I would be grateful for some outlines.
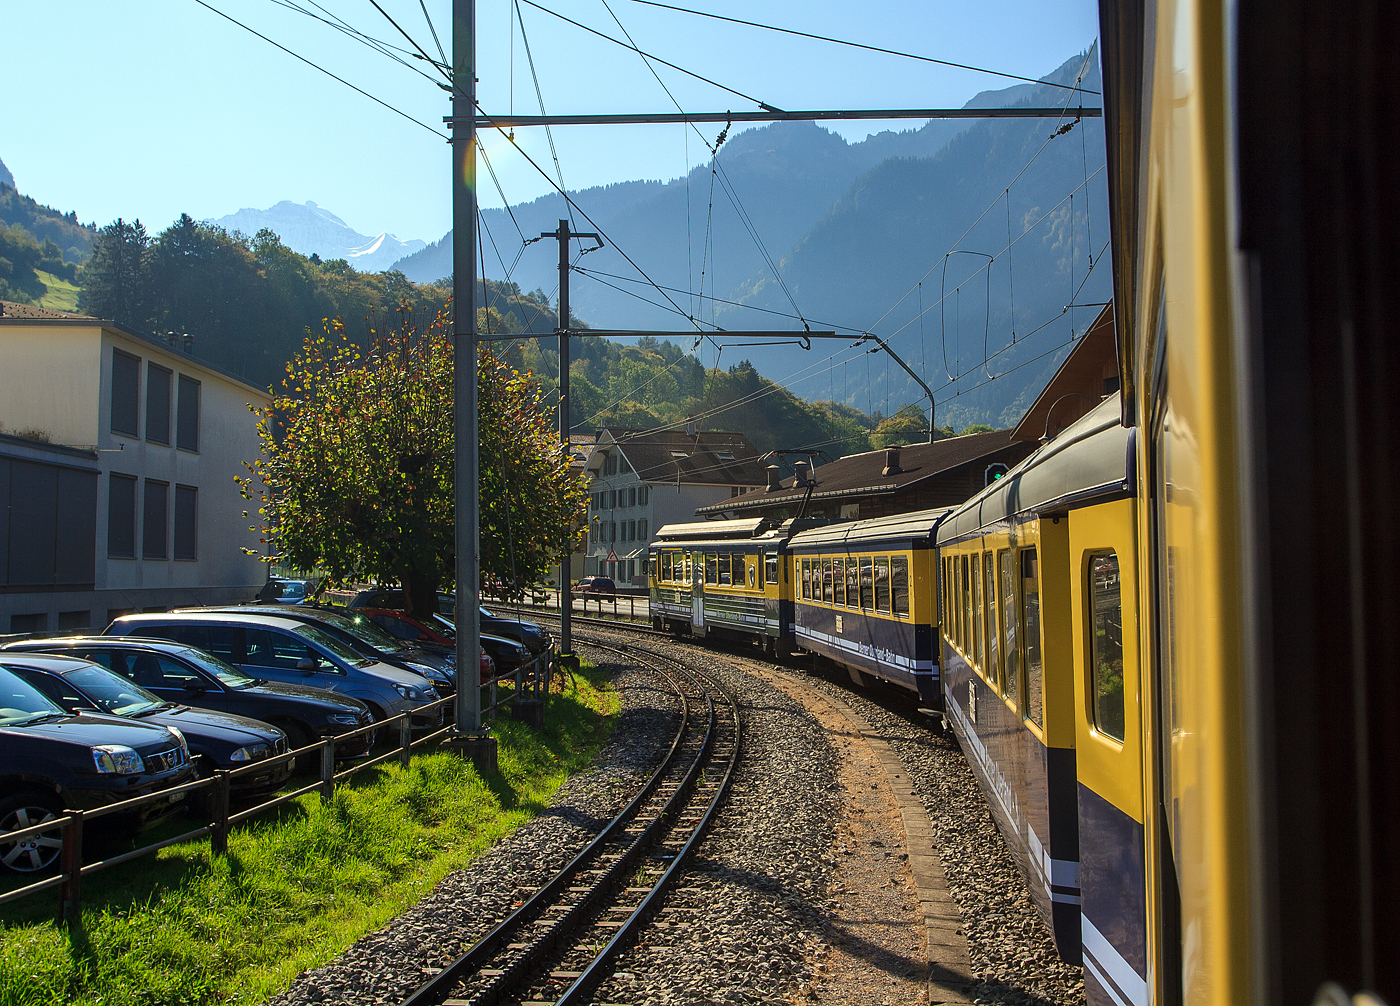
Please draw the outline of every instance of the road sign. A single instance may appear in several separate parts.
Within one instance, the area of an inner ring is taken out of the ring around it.
[[[619,559],[614,549],[610,551],[606,559],[607,562],[618,562]]]

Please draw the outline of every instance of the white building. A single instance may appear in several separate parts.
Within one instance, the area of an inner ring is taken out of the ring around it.
[[[758,451],[743,434],[711,431],[638,431],[609,428],[601,430],[585,467],[592,476],[585,575],[609,575],[620,585],[645,585],[647,546],[658,529],[666,524],[695,521],[695,508],[721,502],[765,484],[765,470]]]
[[[262,409],[271,402],[268,393],[192,356],[188,336],[174,344],[106,321],[0,301],[0,499],[9,505],[9,521],[0,525],[0,632],[32,632],[103,627],[117,614],[251,599],[266,580],[266,566],[242,550],[259,548],[235,480],[261,452],[251,405]]]

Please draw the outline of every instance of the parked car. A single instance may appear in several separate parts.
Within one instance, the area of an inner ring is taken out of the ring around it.
[[[509,639],[524,645],[533,657],[548,651],[554,639],[545,629],[536,623],[516,619],[500,615],[483,607],[480,611],[480,630],[482,634]],[[433,631],[449,639],[455,640],[455,625],[444,616],[436,615],[425,621]]]
[[[264,614],[293,619],[308,624],[317,625],[363,656],[414,672],[430,680],[440,696],[450,695],[455,689],[455,658],[451,660],[420,647],[398,640],[367,617],[356,614],[345,614],[317,606],[281,607],[253,605],[249,606],[185,608],[175,610],[195,612],[201,611]]]
[[[287,752],[287,734],[268,723],[231,713],[197,709],[166,701],[127,679],[91,661],[72,656],[30,652],[4,653],[3,666],[39,690],[68,713],[98,712],[176,729],[185,737],[198,777],[210,774],[216,769],[235,770]],[[276,764],[266,771],[244,774],[231,781],[230,793],[246,798],[265,795],[279,788],[293,772],[293,764],[289,761]]]
[[[385,608],[402,610],[407,607],[404,591],[400,588],[373,587],[359,591],[347,606],[352,608],[363,607]],[[455,610],[455,593],[439,591],[437,595],[439,613],[451,619]]]
[[[62,814],[63,809],[93,810],[124,800],[149,795],[193,780],[194,770],[186,743],[177,729],[110,716],[69,713],[16,674],[0,665],[0,867],[18,873],[34,873],[50,867],[62,852],[61,829],[7,842],[3,833],[41,824]],[[144,804],[122,820],[140,825],[158,820],[183,807],[184,792]]]
[[[455,642],[452,637],[424,622],[409,616],[406,612],[389,609],[361,608],[355,610],[372,621],[375,625],[396,638],[434,652],[446,654],[455,654]],[[483,636],[481,654],[482,681],[486,681],[495,676],[495,662],[489,654],[485,643],[489,637]]]
[[[612,578],[601,576],[588,576],[579,580],[572,589],[573,594],[593,594],[615,596],[616,592],[616,584]]]
[[[320,581],[272,577],[259,592],[255,600],[262,604],[293,605],[306,603],[315,593]]]
[[[271,615],[216,612],[175,612],[128,615],[113,620],[104,634],[164,638],[211,653],[249,675],[281,683],[306,685],[356,697],[367,704],[375,720],[413,711],[436,697],[431,683],[420,675],[361,655],[318,626]],[[413,717],[414,726],[435,728],[442,723],[442,708]]]
[[[9,651],[42,652],[73,655],[93,662],[142,686],[164,701],[248,717],[270,723],[284,732],[292,749],[303,747],[324,736],[336,736],[368,725],[373,721],[368,706],[357,698],[317,688],[266,681],[246,674],[209,653],[167,640],[100,636],[21,640],[0,648],[0,661]],[[336,755],[344,760],[368,755],[373,735],[367,734],[336,744]]]

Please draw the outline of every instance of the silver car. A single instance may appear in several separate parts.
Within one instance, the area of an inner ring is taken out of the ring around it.
[[[361,655],[319,627],[279,616],[212,612],[138,613],[117,618],[104,631],[108,635],[167,639],[208,652],[258,679],[321,688],[365,701],[376,720],[411,711],[437,698],[433,685],[421,675]],[[435,727],[442,722],[441,706],[434,712],[415,715],[412,722],[415,727]]]

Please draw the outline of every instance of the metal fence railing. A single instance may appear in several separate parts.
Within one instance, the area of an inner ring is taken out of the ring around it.
[[[407,768],[412,750],[440,739],[454,729],[450,722],[414,739],[413,720],[442,711],[439,723],[452,711],[455,698],[450,696],[352,731],[325,737],[303,747],[232,770],[218,770],[206,778],[90,810],[64,810],[63,815],[29,827],[0,833],[0,841],[5,844],[62,831],[59,874],[0,894],[0,906],[43,892],[58,889],[58,923],[73,926],[80,921],[82,881],[93,874],[172,846],[209,836],[213,854],[226,855],[230,828],[312,792],[319,792],[323,803],[332,801],[336,785],[357,773],[397,758]],[[173,837],[92,863],[83,864],[83,836],[90,823],[115,814],[131,813],[148,804],[170,801],[173,796],[206,793],[209,822]],[[272,766],[309,756],[319,758],[319,779],[248,808],[233,811],[230,806],[231,784],[245,775],[265,772]],[[489,700],[482,712],[494,720],[502,707],[518,702],[543,699],[549,688],[554,667],[553,654],[547,650],[509,673],[494,676],[481,686],[489,690]],[[336,746],[368,735],[371,752],[380,731],[398,729],[398,744],[385,751],[336,772]],[[514,686],[503,698],[498,686],[507,682]]]

